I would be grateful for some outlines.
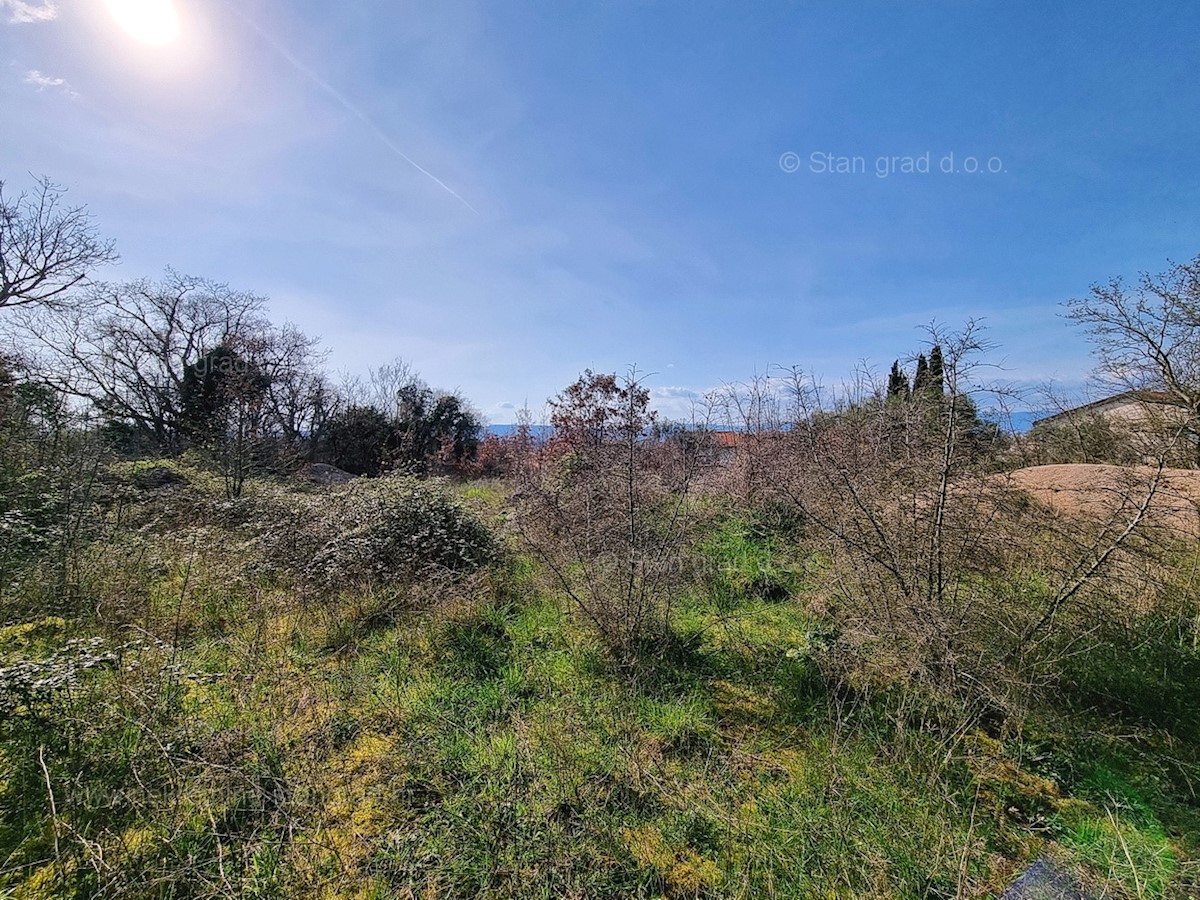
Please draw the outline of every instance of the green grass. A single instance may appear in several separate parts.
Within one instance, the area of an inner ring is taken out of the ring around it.
[[[709,588],[713,599],[722,606],[736,605],[750,597],[773,601],[786,600],[802,581],[797,572],[782,561],[780,547],[787,539],[761,524],[745,518],[734,516],[723,520],[699,548],[710,566]]]
[[[298,897],[948,897],[997,895],[1020,867],[1053,846],[1112,896],[1169,897],[1195,863],[1194,800],[1183,787],[1194,751],[1167,729],[1179,716],[1132,722],[1119,704],[1044,710],[1004,734],[964,733],[925,697],[848,691],[827,677],[824,657],[836,629],[808,604],[820,562],[791,531],[727,517],[695,548],[708,562],[700,579],[678,596],[671,639],[634,671],[616,665],[561,598],[542,588],[536,563],[512,553],[482,577],[427,589],[342,587],[316,597],[295,593],[279,576],[263,577],[250,533],[236,525],[187,525],[166,533],[126,534],[96,553],[82,586],[93,614],[8,625],[1,634],[5,659],[46,659],[69,637],[103,632],[114,643],[154,635],[167,643],[128,651],[119,666],[90,670],[73,688],[0,721],[0,895],[32,898],[92,895]],[[1091,673],[1094,660],[1075,670],[1076,688],[1111,697],[1117,690]],[[467,500],[499,510],[502,489],[486,484],[465,489]]]
[[[1114,882],[1132,896],[1140,898],[1165,898],[1178,881],[1179,867],[1178,851],[1153,809],[1134,786],[1118,773],[1098,765],[1089,771],[1079,785],[1079,794],[1092,802],[1071,805],[1058,816],[1055,824],[1062,829],[1063,843],[1089,864],[1110,883]]]

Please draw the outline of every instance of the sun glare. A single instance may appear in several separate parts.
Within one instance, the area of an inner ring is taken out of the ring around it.
[[[180,28],[180,19],[173,0],[106,0],[109,11],[118,24],[137,40],[152,45],[164,45],[173,41],[178,35]]]

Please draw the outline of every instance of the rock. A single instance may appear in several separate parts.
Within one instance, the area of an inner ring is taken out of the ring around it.
[[[297,473],[296,477],[302,480],[319,484],[343,484],[351,481],[357,477],[331,464],[321,463],[308,463],[301,467]]]
[[[188,484],[188,480],[185,476],[173,469],[166,466],[154,466],[149,468],[142,469],[135,472],[132,477],[132,483],[138,488],[145,490],[158,490]]]
[[[1070,874],[1048,857],[1043,856],[1032,864],[1001,896],[1001,900],[1091,900]]]

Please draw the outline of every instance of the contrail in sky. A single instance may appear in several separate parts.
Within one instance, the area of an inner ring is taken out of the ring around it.
[[[477,215],[479,211],[448,185],[405,153],[371,118],[347,97],[294,55],[284,46],[236,6],[236,0],[228,0],[229,7],[275,51],[311,82],[347,111],[358,119],[393,153],[431,180]]]

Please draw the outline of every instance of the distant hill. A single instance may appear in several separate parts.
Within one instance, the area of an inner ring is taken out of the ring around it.
[[[1018,411],[1006,413],[994,410],[982,413],[983,418],[997,423],[1005,430],[1015,434],[1027,434],[1035,421],[1053,414],[1051,411]],[[516,424],[492,424],[485,427],[485,433],[502,437],[508,436],[516,432],[518,427]],[[533,425],[530,430],[537,439],[546,439],[553,435],[553,428],[548,425]]]

